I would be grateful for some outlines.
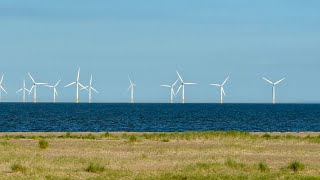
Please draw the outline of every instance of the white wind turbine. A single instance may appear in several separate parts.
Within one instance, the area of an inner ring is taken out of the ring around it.
[[[86,90],[89,92],[89,103],[93,102],[92,101],[92,90],[96,92],[97,93],[99,93],[96,89],[92,87],[92,80],[93,78],[91,74],[91,76],[89,86],[83,87],[81,90],[85,89]]]
[[[76,81],[69,84],[63,87],[66,87],[76,84],[76,103],[80,102],[79,101],[79,84],[82,88],[86,88],[79,82],[80,74],[80,69],[79,67]]]
[[[272,103],[275,104],[276,102],[276,97],[275,86],[285,79],[285,78],[282,79],[274,83],[267,79],[263,77],[263,79],[271,84],[272,84]]]
[[[59,84],[61,80],[61,78],[54,86],[50,85],[45,85],[46,87],[53,88],[53,91],[54,101],[53,101],[55,104],[56,100],[56,96],[58,96],[58,92],[57,92],[56,88]]]
[[[136,86],[132,81],[130,77],[131,76],[128,76],[129,82],[130,80],[130,85],[126,92],[130,90],[131,92],[131,97],[130,102],[133,103],[134,101],[134,87],[136,87]]]
[[[2,97],[1,92],[3,91],[7,94],[6,90],[4,89],[2,85],[4,77],[4,75],[3,73],[0,83],[0,102],[3,100],[1,100],[2,98],[1,95]]]
[[[224,86],[228,79],[229,79],[229,75],[222,84],[211,84],[209,85],[220,87],[220,103],[223,104],[223,96],[226,96],[224,89]]]
[[[45,85],[48,83],[39,83],[35,82],[35,81],[31,75],[32,74],[28,73],[33,83],[33,84],[29,92],[30,95],[33,89],[34,91],[34,103],[38,102],[37,101],[37,95],[36,97],[37,90],[37,86],[40,85]]]
[[[179,78],[181,82],[181,84],[179,88],[180,89],[178,89],[176,94],[178,94],[181,88],[182,88],[182,103],[184,103],[185,99],[185,93],[184,86],[187,85],[192,85],[197,83],[188,83],[184,82],[178,71],[176,71]]]
[[[170,101],[172,104],[173,102],[173,97],[175,96],[174,87],[179,80],[180,79],[177,79],[174,84],[170,85],[172,86],[168,85],[161,85],[161,87],[166,87],[171,88]]]
[[[26,91],[30,93],[30,91],[26,88],[25,81],[24,79],[23,82],[23,87],[15,93],[18,93],[22,91],[23,95],[23,102],[26,102],[25,98],[26,100]]]

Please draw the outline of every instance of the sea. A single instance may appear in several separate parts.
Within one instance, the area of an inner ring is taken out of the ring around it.
[[[0,103],[0,132],[173,132],[196,131],[229,131],[233,130],[237,131],[256,132],[320,132],[320,104],[226,104],[162,104],[138,103],[134,104],[116,103],[101,103],[83,104],[59,103],[55,104],[51,103]]]

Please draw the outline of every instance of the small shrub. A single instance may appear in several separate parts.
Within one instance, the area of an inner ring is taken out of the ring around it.
[[[67,132],[65,136],[67,138],[71,138],[71,133],[69,132]]]
[[[49,144],[46,140],[42,139],[38,141],[40,142],[38,143],[40,148],[43,149],[47,149],[49,145]]]
[[[241,169],[245,167],[245,164],[240,162],[234,161],[236,160],[228,159],[225,161],[225,165],[232,168],[237,169]]]
[[[266,139],[271,139],[271,135],[267,133],[262,136],[262,137]]]
[[[105,132],[104,135],[105,138],[111,137],[110,136],[109,132]]]
[[[260,162],[258,165],[258,167],[261,172],[265,172],[269,171],[269,169],[268,165],[264,162]]]
[[[84,136],[83,135],[83,139],[90,139],[95,140],[96,138],[96,136],[90,133],[91,134],[88,134]]]
[[[88,167],[86,169],[87,172],[98,173],[105,171],[105,167],[97,163],[90,163]]]
[[[137,137],[135,135],[131,135],[129,138],[129,142],[133,143],[136,142],[137,142]]]
[[[26,172],[26,166],[25,168],[22,164],[18,163],[13,163],[15,164],[12,164],[10,168],[11,168],[11,171],[15,173],[19,172],[24,173]]]
[[[290,163],[288,167],[288,168],[294,172],[296,172],[304,170],[305,167],[304,164],[300,163],[302,162],[295,161],[291,163]]]
[[[167,142],[171,141],[167,138],[165,138],[161,140],[163,141],[161,142]]]

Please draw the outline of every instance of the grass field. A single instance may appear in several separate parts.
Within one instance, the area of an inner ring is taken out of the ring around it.
[[[0,179],[320,179],[320,133],[248,133],[232,131],[228,132],[196,132],[174,133],[0,133]]]

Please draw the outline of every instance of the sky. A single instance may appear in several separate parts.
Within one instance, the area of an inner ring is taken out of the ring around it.
[[[56,0],[1,0],[0,5],[0,74],[5,74],[3,85],[9,94],[2,94],[3,101],[22,101],[22,95],[14,93],[21,88],[23,79],[26,79],[28,88],[31,84],[28,72],[38,81],[54,84],[61,78],[61,83],[57,88],[59,95],[56,101],[65,102],[75,101],[75,87],[64,88],[63,86],[75,80],[78,67],[81,67],[80,83],[87,85],[92,74],[94,87],[100,94],[93,94],[93,102],[129,102],[130,94],[125,92],[129,86],[128,75],[130,75],[136,85],[135,94],[135,102],[155,102],[164,103],[169,101],[170,89],[160,88],[160,84],[171,84],[177,79],[176,70],[181,73],[185,81],[199,83],[185,87],[185,101],[192,103],[219,103],[220,89],[208,85],[212,83],[222,83],[226,77],[231,76],[225,87],[226,94],[225,103],[270,103],[272,86],[262,80],[262,76],[274,81],[285,77],[287,79],[276,87],[277,93],[277,101],[283,103],[311,103],[320,102],[320,1],[282,0],[255,1],[251,0],[226,0],[222,1],[208,0],[197,1],[179,0],[132,0]],[[37,87],[38,101],[47,102],[53,100],[53,91],[45,87]],[[88,93],[83,90],[80,94],[80,102],[88,102]],[[181,98],[179,93],[174,101],[180,102]],[[28,96],[28,101],[32,101],[32,96]]]

